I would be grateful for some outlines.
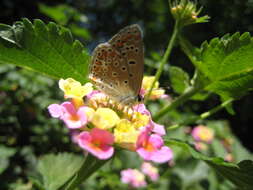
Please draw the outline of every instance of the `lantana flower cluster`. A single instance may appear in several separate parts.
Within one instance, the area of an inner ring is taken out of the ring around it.
[[[109,159],[115,153],[115,147],[119,147],[127,149],[131,151],[136,151],[144,160],[162,163],[166,162],[172,159],[173,154],[170,148],[164,145],[164,142],[162,138],[166,133],[163,125],[160,125],[152,121],[151,114],[146,108],[144,104],[139,104],[132,106],[126,106],[113,101],[102,92],[93,89],[93,86],[90,82],[83,85],[79,82],[71,78],[65,80],[61,79],[59,82],[60,89],[64,92],[64,97],[68,100],[60,104],[52,104],[47,108],[52,117],[62,120],[69,129],[72,136],[73,141],[79,145],[83,150],[88,152],[100,159]],[[157,84],[151,93],[151,97],[156,98],[165,98],[164,92],[159,89]],[[145,96],[145,94],[152,83],[149,78],[144,78],[143,87],[141,90],[141,95]]]
[[[214,131],[213,129],[203,125],[199,125],[195,127],[194,128],[191,133],[192,136],[195,141],[195,146],[197,150],[206,150],[207,148],[207,144],[209,144],[213,141],[214,137]]]
[[[148,162],[143,162],[143,164],[141,166],[141,171],[140,171],[137,169],[130,169],[132,168],[126,169],[121,171],[121,179],[122,183],[128,184],[130,187],[135,188],[145,187],[147,184],[146,180],[145,179],[145,175],[152,181],[154,182],[158,180],[159,179],[159,175],[158,168],[157,168],[150,163]]]

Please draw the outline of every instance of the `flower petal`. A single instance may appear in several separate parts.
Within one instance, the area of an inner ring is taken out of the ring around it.
[[[168,147],[167,146],[163,146],[160,150],[157,151],[152,155],[151,160],[157,163],[164,163],[169,161],[173,158],[173,154],[172,150]]]
[[[61,118],[64,112],[63,107],[61,105],[57,104],[52,104],[48,106],[48,110],[51,116],[55,118]]]
[[[91,131],[92,132],[84,132],[80,133],[78,140],[78,143],[80,147],[89,152],[96,157],[103,160],[106,159],[110,158],[113,154],[114,153],[114,149],[110,144],[114,143],[113,142],[113,136],[107,131],[103,131],[100,129],[93,128]]]

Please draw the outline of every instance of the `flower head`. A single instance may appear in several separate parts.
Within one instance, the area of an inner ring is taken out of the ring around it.
[[[114,153],[114,149],[112,146],[112,145],[114,142],[114,138],[112,134],[105,130],[100,129],[96,128],[94,128],[89,132],[85,131],[80,133],[78,139],[78,143],[80,147],[89,152],[100,159],[106,159],[110,158],[113,154]]]
[[[196,23],[201,23],[208,22],[209,16],[206,15],[201,17],[198,17],[202,9],[203,8],[198,9],[197,7],[197,3],[189,0],[178,0],[180,1],[175,0],[175,1],[171,3],[171,0],[170,1],[170,6],[171,12],[174,18],[180,22],[180,24],[184,25],[188,25]]]
[[[83,85],[73,79],[61,79],[59,83],[60,88],[64,91],[65,97],[70,100],[61,104],[53,104],[48,107],[48,109],[52,117],[62,120],[70,130],[70,133],[73,141],[78,144],[81,148],[100,159],[108,159],[113,155],[115,146],[137,152],[142,158],[156,162],[165,162],[171,159],[172,153],[170,149],[163,144],[162,136],[166,134],[166,132],[163,125],[160,125],[152,121],[152,116],[144,104],[138,104],[134,106],[126,106],[112,100],[105,94],[97,90],[92,90],[91,84],[87,83]],[[156,84],[156,88],[158,88],[158,84]]]
[[[141,167],[141,171],[145,174],[153,181],[157,181],[159,177],[158,169],[151,164],[152,163],[147,162],[143,162],[142,166]]]
[[[214,137],[214,133],[213,129],[207,127],[202,125],[198,125],[200,126],[197,126],[193,129],[191,134],[194,139],[194,140],[203,142],[207,143],[211,143]]]
[[[134,169],[125,169],[127,170],[122,170],[121,173],[121,179],[122,183],[129,184],[131,187],[136,188],[145,187],[147,184],[145,180],[145,178],[144,174],[139,171],[140,170]]]

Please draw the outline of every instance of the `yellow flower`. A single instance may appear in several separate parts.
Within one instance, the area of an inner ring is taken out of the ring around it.
[[[64,93],[65,98],[72,98],[81,99],[86,95],[92,92],[93,88],[91,83],[86,83],[86,84],[82,86],[81,83],[71,78],[69,78],[65,80],[64,79],[60,79],[59,83],[59,87]]]
[[[107,129],[111,128],[117,124],[120,120],[120,119],[116,112],[109,108],[98,108],[92,118],[91,122],[98,128],[103,129]]]
[[[160,98],[161,97],[165,94],[165,90],[159,88],[159,83],[157,80],[156,82],[153,89],[152,90],[149,98],[153,100],[156,99]],[[155,76],[144,76],[142,84],[142,89],[144,90],[144,94],[147,94],[152,85],[153,81],[155,80]]]
[[[115,142],[121,144],[126,144],[130,143],[135,144],[137,140],[139,133],[139,131],[135,129],[135,127],[129,120],[125,119],[121,119],[119,123],[116,126],[114,130]]]
[[[142,88],[147,91],[151,88],[152,84],[155,79],[155,76],[145,76],[143,77]],[[155,89],[159,87],[159,82],[157,81],[154,86],[154,90]]]
[[[85,113],[87,117],[88,121],[91,121],[95,113],[95,110],[94,109],[89,107],[85,107]]]
[[[136,128],[138,129],[140,127],[146,126],[148,123],[150,119],[148,115],[145,115],[138,112],[136,112],[134,116],[134,123],[133,123]]]
[[[163,89],[153,89],[150,96],[150,99],[156,99],[160,97],[165,94],[165,90]]]

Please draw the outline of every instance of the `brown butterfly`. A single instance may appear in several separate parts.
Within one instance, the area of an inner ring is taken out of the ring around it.
[[[89,78],[98,89],[103,92],[115,101],[116,101],[125,105],[132,105],[137,102],[141,100],[139,94],[141,87],[143,77],[144,61],[144,52],[142,36],[142,32],[140,27],[136,24],[125,27],[121,30],[108,41],[108,42],[100,44],[96,47],[93,53],[92,60],[90,66],[90,71]]]

